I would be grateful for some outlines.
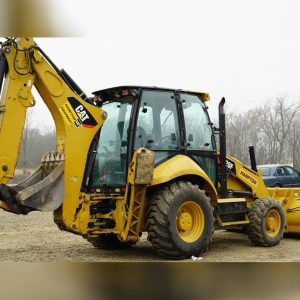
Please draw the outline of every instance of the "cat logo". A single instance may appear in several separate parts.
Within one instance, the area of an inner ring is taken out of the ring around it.
[[[235,163],[232,161],[228,159],[226,159],[226,168],[233,173],[236,174],[236,172]]]
[[[98,125],[96,121],[91,114],[84,105],[75,98],[71,97],[68,97],[68,101],[73,109],[77,117],[77,120],[74,122],[75,126],[80,127],[81,125],[86,128],[93,128]]]
[[[79,105],[75,110],[76,112],[79,116],[82,122],[86,121],[85,120],[89,119],[89,116],[82,105]]]
[[[62,106],[59,109],[67,125],[71,125],[73,124],[77,127],[93,128],[93,127],[97,126],[97,122],[96,121],[86,108],[76,99],[72,97],[68,97],[68,101]]]

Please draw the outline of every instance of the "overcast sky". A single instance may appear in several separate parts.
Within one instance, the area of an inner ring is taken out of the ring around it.
[[[237,1],[233,0],[219,1],[129,1],[91,1],[67,0],[62,2],[54,1],[62,16],[66,16],[65,23],[84,38],[40,38],[35,40],[59,67],[63,67],[88,94],[95,90],[126,84],[157,86],[197,90],[209,92],[211,96],[209,107],[214,117],[219,100],[225,95],[227,102],[227,110],[243,111],[255,107],[282,94],[287,94],[292,101],[300,103],[300,6],[299,1]],[[43,126],[48,127],[51,122],[41,105],[37,105],[34,109],[35,124],[42,124],[37,120],[43,120]]]

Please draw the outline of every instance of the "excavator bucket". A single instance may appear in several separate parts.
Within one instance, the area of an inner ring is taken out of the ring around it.
[[[18,203],[24,206],[36,209],[42,211],[53,211],[61,205],[64,195],[63,165],[58,165],[49,175],[45,176],[44,172],[41,166],[31,177],[20,185],[17,186],[13,189],[17,192],[15,197]]]
[[[50,152],[49,154],[45,155],[40,165],[32,175],[17,185],[13,186],[1,187],[6,189],[6,198],[10,198],[10,201],[7,201],[12,212],[25,214],[33,210],[46,211],[54,211],[61,205],[64,197],[64,154],[62,153]],[[2,189],[2,197],[4,193]]]
[[[42,211],[54,211],[61,205],[64,197],[64,181],[63,177],[64,169],[64,154],[62,153],[51,152],[45,155],[40,166],[29,178],[17,185],[14,189],[16,192],[15,198],[20,205]]]

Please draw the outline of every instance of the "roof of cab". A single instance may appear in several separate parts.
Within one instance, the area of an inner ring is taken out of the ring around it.
[[[119,86],[101,90],[96,91],[91,94],[95,95],[105,97],[106,94],[110,94],[115,91],[125,89],[131,88],[132,89],[146,89],[171,91],[175,91],[187,93],[196,95],[201,97],[203,101],[207,101],[210,100],[210,97],[208,93],[194,91],[190,90],[174,89],[168,88],[164,88],[152,86],[153,87],[145,86],[132,86],[128,85],[130,86]]]

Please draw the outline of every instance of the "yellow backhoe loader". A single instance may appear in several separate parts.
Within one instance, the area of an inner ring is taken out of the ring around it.
[[[226,153],[224,98],[220,101],[219,110],[220,125],[218,129],[213,127],[208,115],[206,103],[210,96],[204,93],[152,87],[126,86],[111,88],[94,92],[94,97],[88,97],[64,70],[59,69],[35,42],[32,38],[8,38],[1,44],[0,57],[0,208],[15,214],[26,214],[34,210],[54,212],[54,221],[60,229],[81,235],[97,247],[104,249],[125,248],[138,242],[142,232],[147,232],[156,254],[169,259],[183,259],[204,252],[210,243],[214,230],[219,228],[228,229],[237,226],[247,229],[249,238],[255,245],[272,246],[279,243],[284,232],[300,232],[300,189],[266,188],[260,173],[256,169],[254,151],[250,155],[252,164],[251,169]],[[40,165],[31,176],[16,186],[9,185],[9,181],[13,178],[22,138],[27,109],[36,104],[31,92],[34,85],[51,113],[56,127],[56,151],[45,154]],[[215,135],[219,135],[220,149],[216,148]]]

